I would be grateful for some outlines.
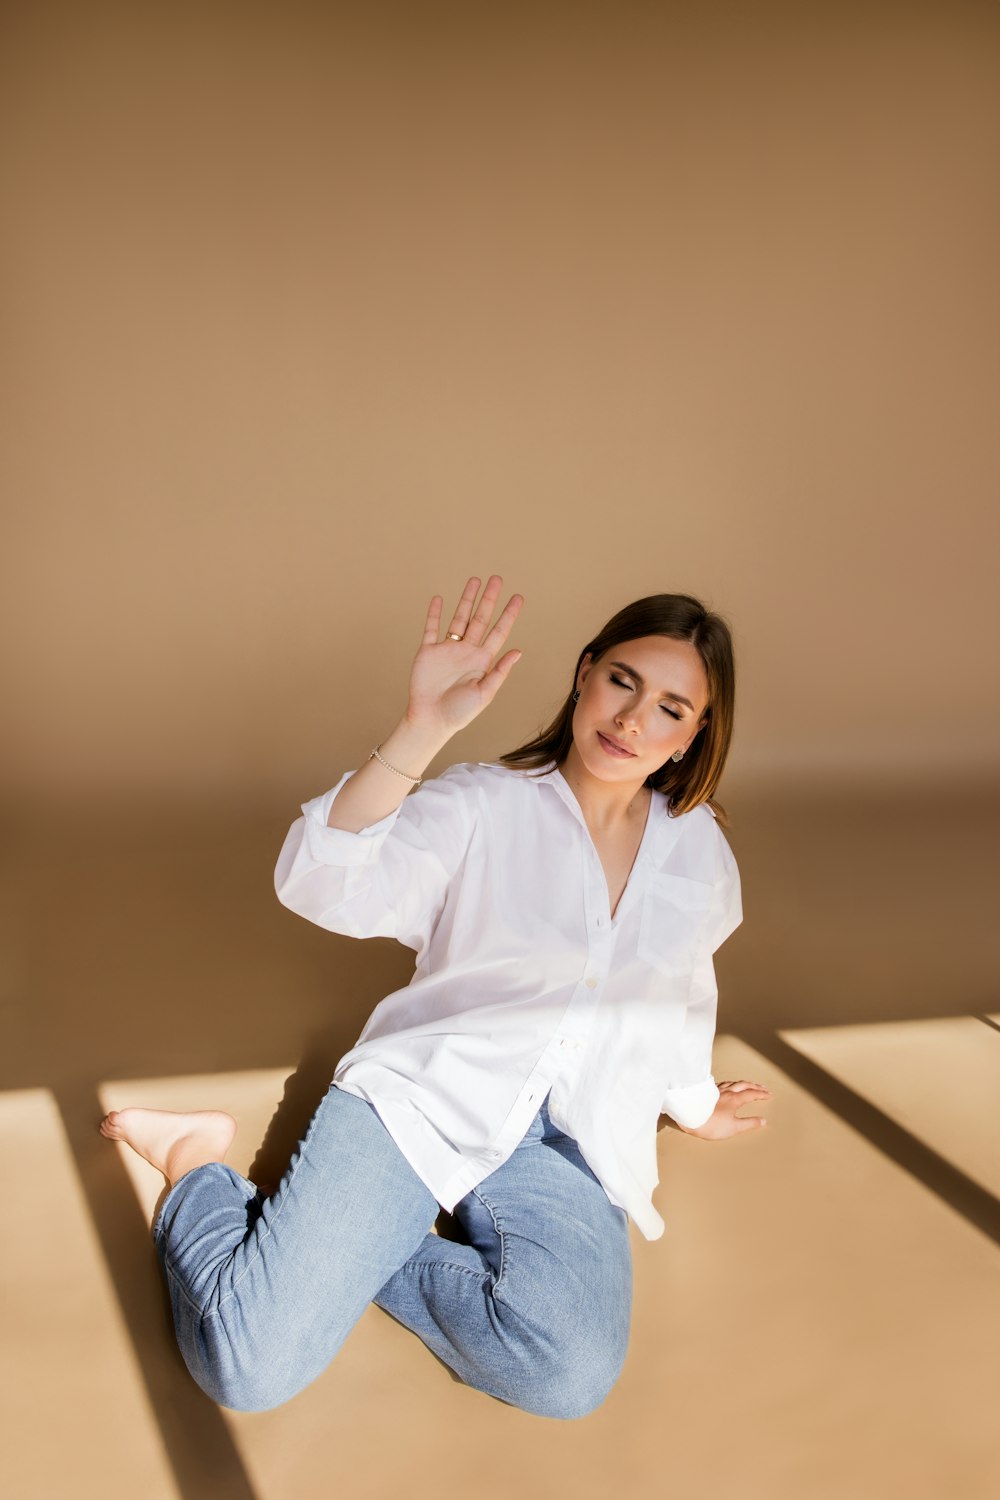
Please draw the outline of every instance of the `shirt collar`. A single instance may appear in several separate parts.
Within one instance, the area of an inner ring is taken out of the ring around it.
[[[647,851],[654,866],[659,868],[680,835],[682,819],[669,817],[666,794],[654,789],[652,805],[650,811],[651,825],[648,830],[648,837],[643,840],[643,852]],[[554,758],[539,768],[501,767],[512,773],[551,787],[585,828],[586,824],[579,803]]]

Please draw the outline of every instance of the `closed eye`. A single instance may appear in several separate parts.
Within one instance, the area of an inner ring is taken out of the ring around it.
[[[610,680],[617,685],[621,686],[632,692],[630,684],[621,679],[613,673],[610,673]],[[664,710],[673,717],[678,720],[682,719],[682,715],[666,707],[666,705],[661,705]]]

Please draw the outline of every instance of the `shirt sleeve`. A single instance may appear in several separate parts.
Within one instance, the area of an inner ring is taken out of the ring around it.
[[[724,841],[723,868],[713,901],[708,928],[708,941],[694,971],[682,1030],[672,1057],[672,1079],[660,1109],[685,1128],[695,1129],[706,1122],[714,1112],[720,1093],[712,1073],[712,1052],[717,1020],[718,991],[713,955],[742,921],[741,884],[738,868],[728,842]]]
[[[391,814],[356,833],[326,825],[336,795],[356,771],[347,771],[333,788],[301,805],[303,814],[289,828],[273,873],[276,894],[284,906],[327,930],[355,937],[388,936],[421,951],[445,902],[448,885],[464,859],[476,821],[477,789],[471,766],[457,765],[417,787]]]
[[[711,952],[705,952],[694,973],[682,1030],[672,1050],[669,1083],[660,1109],[685,1128],[696,1128],[707,1121],[713,1113],[720,1094],[712,1073],[712,1050],[716,1026],[718,992]]]

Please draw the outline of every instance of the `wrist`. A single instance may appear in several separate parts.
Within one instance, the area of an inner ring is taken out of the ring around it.
[[[447,742],[447,736],[430,726],[415,724],[404,716],[379,743],[381,754],[398,769],[416,777],[422,777],[426,768]]]

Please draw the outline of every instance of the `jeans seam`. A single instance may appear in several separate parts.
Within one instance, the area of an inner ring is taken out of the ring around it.
[[[164,1257],[164,1269],[172,1285],[183,1300],[201,1320],[213,1315],[199,1306],[187,1293],[180,1279]]]
[[[414,1271],[419,1273],[428,1268],[435,1270],[439,1268],[445,1268],[455,1270],[479,1279],[489,1280],[492,1274],[488,1271],[477,1271],[471,1267],[451,1262],[436,1260],[432,1262],[416,1260],[411,1260],[404,1263],[399,1269]]]
[[[506,1236],[501,1226],[501,1220],[495,1205],[486,1198],[477,1186],[471,1190],[474,1195],[483,1205],[489,1213],[496,1233],[500,1243],[500,1261],[499,1270],[494,1281],[492,1290],[494,1298],[500,1292],[500,1301],[504,1300],[503,1294],[505,1290],[504,1281],[509,1265],[509,1254]]]

